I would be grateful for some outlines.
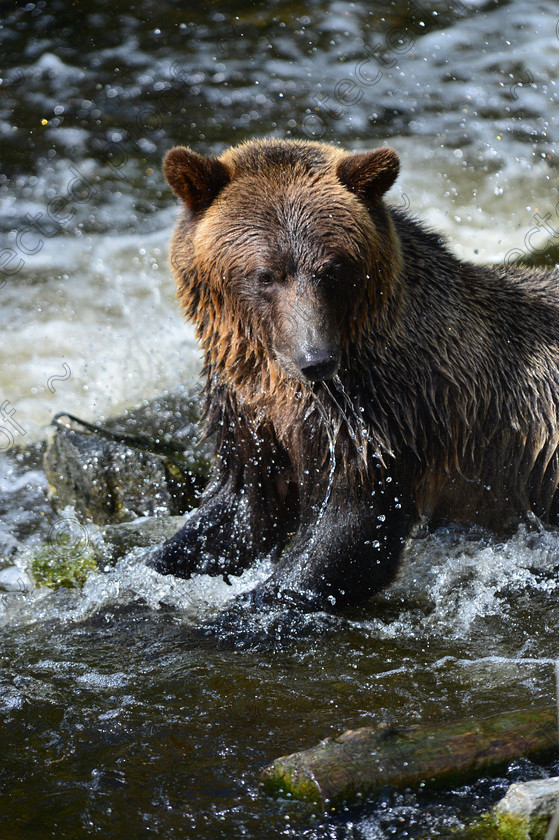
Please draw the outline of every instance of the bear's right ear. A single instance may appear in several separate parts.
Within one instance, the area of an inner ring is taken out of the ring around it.
[[[167,181],[175,193],[194,214],[207,209],[217,196],[230,180],[230,173],[224,164],[216,157],[205,157],[190,149],[179,146],[173,148],[166,154],[163,164],[163,170]]]
[[[337,176],[343,184],[360,198],[375,204],[393,184],[399,174],[399,159],[396,151],[389,147],[380,147],[370,152],[349,154],[341,160],[337,168]]]

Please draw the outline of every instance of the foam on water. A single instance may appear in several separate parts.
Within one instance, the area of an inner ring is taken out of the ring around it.
[[[90,420],[102,418],[193,378],[198,368],[198,353],[191,329],[183,323],[166,262],[168,231],[150,235],[49,240],[39,255],[29,261],[25,276],[18,278],[27,287],[25,296],[21,296],[21,285],[3,288],[2,333],[0,340],[0,362],[3,391],[17,412],[16,419],[26,431],[26,443],[44,436],[44,428],[57,411],[69,411]]]
[[[271,568],[266,560],[227,583],[220,577],[196,575],[188,581],[171,575],[161,575],[144,564],[148,555],[145,550],[136,549],[117,562],[115,566],[90,575],[82,589],[59,589],[55,591],[42,587],[30,593],[17,592],[0,598],[0,624],[14,626],[47,621],[80,622],[96,614],[136,604],[141,604],[156,612],[163,608],[172,609],[180,622],[199,624],[203,619],[223,606],[234,597],[252,588],[270,573]]]
[[[360,619],[335,619],[341,631],[346,624],[368,637],[405,642],[420,638],[426,641],[445,640],[455,647],[456,643],[467,642],[475,659],[484,660],[489,638],[495,656],[486,661],[496,662],[502,649],[506,661],[511,657],[537,662],[550,661],[555,653],[548,646],[554,622],[559,620],[559,606],[555,605],[559,583],[559,541],[555,532],[530,532],[523,525],[513,537],[500,543],[488,537],[475,538],[453,529],[410,541],[399,576],[393,585],[377,596]],[[220,579],[198,574],[189,580],[160,575],[146,565],[146,549],[135,549],[112,567],[91,575],[82,590],[57,590],[37,589],[30,593],[17,592],[0,599],[0,622],[13,625],[53,620],[79,622],[94,614],[139,602],[155,612],[164,607],[175,612],[178,621],[195,625],[226,606],[235,596],[252,588],[270,573],[272,567],[266,560],[227,583]],[[545,614],[549,627],[531,631],[531,613],[535,616]],[[19,556],[24,570],[26,551]],[[301,628],[309,622],[301,617]],[[317,627],[324,620],[317,616]]]
[[[476,638],[491,639],[490,644],[497,650],[501,641],[519,654],[530,630],[528,617],[523,615],[523,595],[528,595],[535,613],[546,609],[550,625],[559,618],[559,610],[554,606],[559,588],[559,539],[555,531],[531,531],[521,525],[515,535],[501,542],[490,536],[474,537],[456,529],[449,529],[410,542],[397,581],[377,599],[381,605],[402,603],[402,608],[396,619],[373,618],[361,625],[382,638],[422,637],[470,641]],[[535,652],[540,644],[544,656],[554,655],[550,650],[544,653],[548,633],[542,633],[539,644],[537,631],[532,640],[532,648]]]

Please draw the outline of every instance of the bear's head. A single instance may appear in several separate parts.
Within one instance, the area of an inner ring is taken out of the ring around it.
[[[301,141],[257,140],[229,150],[220,157],[206,157],[181,146],[168,151],[163,168],[169,184],[183,202],[185,211],[176,227],[171,248],[171,260],[186,315],[194,323],[204,351],[208,370],[245,392],[248,379],[256,392],[274,387],[281,378],[297,382],[316,382],[333,378],[352,345],[359,345],[392,297],[400,266],[398,243],[390,218],[380,199],[398,177],[398,155],[386,146],[367,153],[349,153],[327,144]]]

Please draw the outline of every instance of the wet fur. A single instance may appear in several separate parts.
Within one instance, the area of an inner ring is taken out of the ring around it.
[[[198,512],[162,550],[154,565],[162,572],[236,574],[265,553],[280,560],[273,575],[256,592],[263,599],[288,598],[317,606],[362,601],[394,577],[404,540],[421,517],[475,524],[503,533],[528,516],[556,524],[559,475],[559,317],[558,273],[515,267],[484,267],[457,260],[439,237],[405,213],[389,208],[381,198],[397,175],[397,159],[390,149],[355,156],[327,144],[264,140],[233,148],[217,159],[195,159],[174,149],[166,159],[166,176],[186,205],[173,237],[171,259],[185,316],[195,325],[204,356],[208,427],[216,436],[217,471]],[[341,354],[339,379],[309,384],[274,347],[295,288],[287,283],[267,307],[258,278],[263,258],[272,276],[319,276],[334,254],[341,267],[331,281],[308,280],[304,297],[336,334]]]

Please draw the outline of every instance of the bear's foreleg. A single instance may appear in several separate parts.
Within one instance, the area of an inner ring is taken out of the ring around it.
[[[205,492],[199,508],[192,512],[181,530],[159,548],[147,561],[158,572],[188,578],[195,574],[206,574],[213,576],[237,575],[260,559],[267,556],[277,560],[290,533],[296,528],[298,512],[298,499],[292,485],[282,477],[285,471],[284,456],[272,439],[263,432],[257,437],[238,416],[224,418],[220,426],[216,448],[218,475]]]
[[[374,499],[365,494],[358,500],[348,487],[340,486],[334,488],[331,499],[318,522],[309,515],[303,515],[303,524],[291,550],[281,559],[271,576],[251,592],[250,599],[255,606],[284,603],[305,609],[335,609],[364,602],[373,594],[388,584],[396,574],[404,544],[417,518],[415,504],[405,501],[406,496],[396,480],[378,490]]]
[[[149,560],[149,564],[158,572],[188,578],[197,573],[213,576],[239,574],[261,557],[268,555],[275,559],[281,551],[285,537],[283,523],[271,515],[264,505],[254,503],[247,492],[242,495],[233,493],[229,482],[225,482],[192,513],[181,530],[165,543]],[[257,487],[253,495],[259,495]]]

